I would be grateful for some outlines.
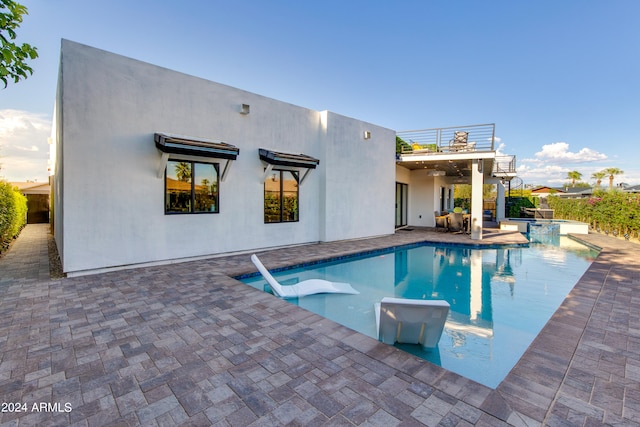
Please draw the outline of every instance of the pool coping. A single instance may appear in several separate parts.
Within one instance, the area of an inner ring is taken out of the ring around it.
[[[437,242],[430,240],[423,241],[398,245],[356,253],[351,253],[344,255],[321,259],[268,269],[272,273],[277,273],[290,270],[309,267],[329,263],[348,260],[360,257],[365,257],[386,254],[396,251],[396,250],[409,249],[425,246],[434,246],[455,248],[460,247],[476,249],[496,249],[507,248],[528,247],[530,243],[513,243],[497,244],[493,243],[489,244],[467,243]],[[241,281],[248,278],[256,277],[260,275],[259,271],[254,271],[233,276],[231,278]]]

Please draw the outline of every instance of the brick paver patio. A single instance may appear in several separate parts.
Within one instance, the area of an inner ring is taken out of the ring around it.
[[[495,426],[640,425],[640,253],[640,245],[598,235],[582,236],[591,243],[604,249],[506,379],[495,391],[236,281],[229,276],[255,271],[247,254],[56,280],[48,279],[47,225],[28,225],[0,264],[0,395],[2,402],[26,404],[26,412],[5,406],[0,416],[0,425],[76,425],[80,426],[127,425],[222,425],[226,426],[323,425],[400,425]],[[260,258],[270,267],[425,240],[468,240],[467,236],[416,230],[375,239],[308,245],[260,253]],[[520,234],[488,232],[481,243],[519,242]]]

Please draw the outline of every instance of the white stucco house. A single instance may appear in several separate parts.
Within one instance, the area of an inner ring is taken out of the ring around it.
[[[394,233],[398,216],[408,224],[434,226],[433,211],[442,207],[442,195],[452,198],[452,186],[460,177],[415,167],[420,152],[395,157],[396,131],[327,111],[315,111],[73,42],[63,39],[52,138],[52,211],[51,220],[64,271],[71,276],[129,266],[169,262],[291,245],[372,237]],[[422,161],[433,162],[437,157],[475,166],[494,154],[461,151],[456,153],[440,151]],[[480,176],[466,174],[475,186],[483,180],[481,165]],[[470,238],[481,238],[481,225]]]

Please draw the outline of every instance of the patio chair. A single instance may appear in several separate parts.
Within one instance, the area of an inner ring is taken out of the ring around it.
[[[455,131],[453,139],[449,141],[451,151],[463,151],[467,149],[468,136],[469,132],[459,131]]]
[[[464,231],[464,214],[460,212],[454,212],[449,215],[449,222],[448,227],[450,232],[456,232],[456,233]]]
[[[379,340],[387,344],[393,345],[395,343],[420,344],[426,348],[433,348],[437,346],[444,328],[450,306],[448,302],[443,300],[421,300],[385,297],[380,302],[375,304],[376,324]]]
[[[448,225],[447,215],[439,215],[439,211],[434,211],[434,215],[436,231],[441,231],[438,229],[442,229],[442,231],[447,231]]]
[[[298,298],[313,294],[328,293],[359,294],[359,292],[351,287],[349,283],[332,282],[321,279],[313,279],[305,280],[293,285],[281,285],[269,272],[264,266],[257,256],[253,253],[251,260],[268,283],[275,295],[281,298]]]

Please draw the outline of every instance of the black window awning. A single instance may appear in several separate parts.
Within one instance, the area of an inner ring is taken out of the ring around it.
[[[319,160],[310,156],[303,154],[294,154],[278,152],[264,149],[259,149],[259,155],[261,160],[269,164],[279,166],[299,167],[300,168],[315,169],[319,162]]]
[[[212,141],[179,136],[168,135],[159,133],[155,133],[154,138],[156,147],[163,153],[205,157],[210,158],[219,158],[231,160],[235,160],[239,153],[239,148],[233,145],[223,142]]]
[[[304,154],[293,154],[273,151],[261,148],[259,151],[259,156],[261,160],[267,164],[263,177],[263,183],[270,173],[274,166],[280,166],[294,168],[302,168],[307,169],[298,183],[302,184],[311,170],[316,168],[320,160]]]

